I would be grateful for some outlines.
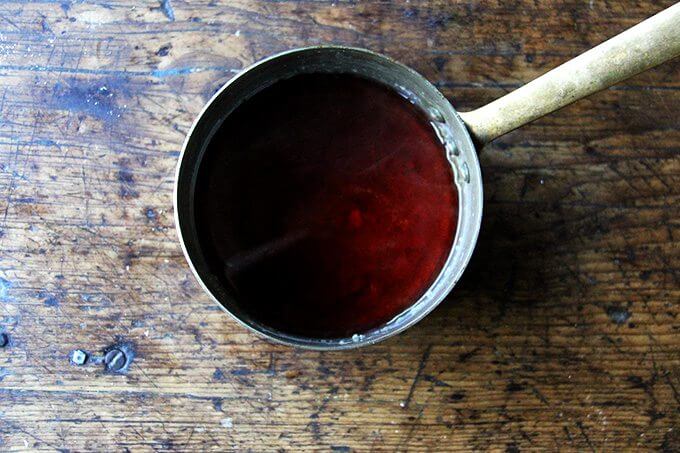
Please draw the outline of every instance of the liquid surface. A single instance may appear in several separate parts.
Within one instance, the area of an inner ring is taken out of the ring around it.
[[[390,89],[372,81],[350,75],[308,74],[275,83],[241,105],[227,118],[212,141],[200,166],[195,195],[195,216],[200,246],[215,277],[233,294],[242,310],[263,324],[286,333],[319,338],[338,338],[364,332],[387,322],[419,299],[438,276],[451,249],[457,225],[458,201],[452,171],[435,132],[421,111]]]

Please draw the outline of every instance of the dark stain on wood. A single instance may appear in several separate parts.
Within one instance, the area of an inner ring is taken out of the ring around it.
[[[139,197],[139,192],[135,188],[135,178],[131,167],[130,159],[125,158],[118,161],[117,165],[118,165],[117,177],[119,184],[119,189],[118,193],[120,197],[124,199],[137,198]]]
[[[606,309],[607,314],[613,322],[620,325],[624,324],[631,318],[632,314],[624,307],[612,306],[608,306]]]

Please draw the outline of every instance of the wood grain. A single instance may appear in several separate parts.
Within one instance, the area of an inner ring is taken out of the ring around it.
[[[641,449],[673,451],[680,449],[680,61],[671,62],[505,136],[481,151],[486,201],[482,233],[472,264],[450,298],[424,321],[401,336],[367,349],[338,353],[307,352],[270,344],[236,326],[201,292],[181,254],[173,226],[171,195],[174,169],[184,135],[209,96],[243,67],[275,52],[302,45],[336,43],[366,47],[397,58],[427,76],[461,111],[482,105],[673,3],[669,1],[517,0],[442,1],[252,1],[6,1],[0,1],[0,324],[10,343],[0,350],[0,450],[303,450],[531,450],[607,451]],[[107,372],[100,358],[109,347],[126,346],[132,362],[120,373]],[[88,352],[89,361],[80,367],[69,360],[74,349]]]

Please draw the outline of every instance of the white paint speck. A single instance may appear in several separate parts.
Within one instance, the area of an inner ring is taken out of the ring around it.
[[[241,33],[241,31],[240,30],[236,30],[234,33],[234,36],[239,37]]]
[[[222,419],[220,423],[221,425],[222,426],[226,428],[231,428],[233,427],[233,423],[232,418],[228,417],[223,419]]]

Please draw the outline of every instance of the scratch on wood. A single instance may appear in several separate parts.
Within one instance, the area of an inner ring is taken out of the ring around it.
[[[596,451],[590,439],[583,426],[582,422],[578,421],[577,420],[576,424],[585,440],[591,451],[594,452]]]
[[[664,375],[664,378],[671,389],[672,391],[673,396],[679,407],[680,405],[680,395],[678,391],[672,382],[668,374]]]
[[[543,403],[547,405],[549,405],[549,403],[546,397],[534,386],[530,386],[531,389],[533,394]]]
[[[400,405],[404,409],[408,408],[413,396],[417,384],[421,377],[426,364],[431,352],[432,344],[428,345],[423,354],[419,363],[418,369],[416,374],[410,387],[408,394],[406,398]]]

